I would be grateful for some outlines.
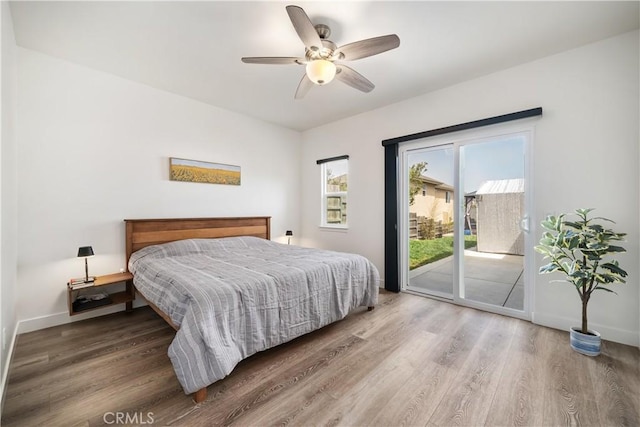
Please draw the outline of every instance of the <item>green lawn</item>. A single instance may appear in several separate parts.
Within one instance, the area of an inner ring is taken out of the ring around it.
[[[453,236],[445,236],[445,237],[429,240],[418,240],[414,239],[410,240],[410,270],[421,266],[447,257],[453,254]],[[476,236],[465,236],[465,248],[476,246]]]

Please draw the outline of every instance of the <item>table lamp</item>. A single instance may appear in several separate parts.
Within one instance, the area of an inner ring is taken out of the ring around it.
[[[288,244],[290,244],[290,241],[292,235],[293,237],[293,233],[292,230],[287,230],[285,234],[288,238]]]
[[[93,276],[90,280],[88,273],[88,263],[87,258],[94,255],[94,254],[93,250],[91,246],[86,246],[84,247],[79,247],[78,252],[78,257],[84,257],[85,259],[85,282],[89,282],[94,280]]]

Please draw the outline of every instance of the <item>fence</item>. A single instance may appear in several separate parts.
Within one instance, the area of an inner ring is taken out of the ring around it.
[[[436,221],[432,218],[423,216],[419,216],[415,213],[409,213],[409,239],[428,239],[441,238],[444,234],[453,233],[453,223],[443,224],[442,221]]]

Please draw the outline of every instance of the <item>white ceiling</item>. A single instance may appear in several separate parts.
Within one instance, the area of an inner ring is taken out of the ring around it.
[[[193,2],[83,2],[11,2],[16,41],[18,45],[161,89],[297,130],[304,130],[569,49],[639,28],[639,2],[411,2],[350,1],[282,2],[277,1]],[[302,101],[292,98],[305,69],[296,65],[258,65],[241,63],[241,56],[304,56],[304,48],[289,20],[284,7],[291,2],[303,7],[313,22],[328,24],[333,32],[330,37],[338,46],[362,39],[394,33],[401,39],[400,48],[348,64],[375,84],[376,88],[367,95],[336,81],[326,86],[313,88]]]

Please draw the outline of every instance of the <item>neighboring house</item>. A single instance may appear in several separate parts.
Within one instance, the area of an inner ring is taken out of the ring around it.
[[[433,218],[436,222],[440,221],[444,224],[449,223],[453,221],[453,194],[454,196],[453,187],[449,185],[429,177],[421,176],[422,186],[421,190],[415,195],[414,202],[409,208],[409,213],[414,213],[418,216],[423,216],[429,218]]]
[[[327,223],[334,224],[347,224],[347,197],[338,193],[347,191],[347,180],[348,174],[343,174],[336,177],[328,177],[326,193],[337,193],[327,197],[327,207],[326,217]]]
[[[524,212],[524,179],[506,179],[504,180],[492,180],[484,182],[475,193],[477,220],[477,248],[478,252],[500,253],[524,255],[524,237],[520,225]]]
[[[327,188],[327,192],[334,192],[347,191],[347,180],[348,174],[343,174],[336,177],[328,177]]]

